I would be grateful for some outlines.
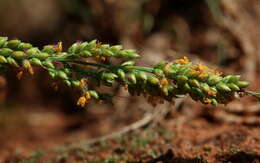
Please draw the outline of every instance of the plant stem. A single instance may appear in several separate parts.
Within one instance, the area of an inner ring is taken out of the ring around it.
[[[58,61],[68,63],[75,63],[84,65],[93,66],[99,67],[102,68],[110,69],[114,67],[115,66],[101,64],[89,62],[87,62],[76,60],[65,59],[56,57],[50,57],[52,58],[48,58],[53,61]]]
[[[245,91],[245,93],[249,94],[254,96],[260,100],[260,93],[256,92],[249,91]]]
[[[82,65],[95,66],[97,67],[109,69],[109,70],[114,69],[123,68],[123,66],[117,66],[109,65],[94,63],[90,62],[86,62],[77,60],[73,60],[67,59],[56,57],[52,57],[48,59],[55,61],[59,61],[69,63],[67,62],[73,63],[82,64]],[[133,66],[133,69],[146,72],[151,73],[153,73],[153,68],[146,67],[140,66]]]
[[[153,73],[153,68],[140,66],[134,66],[134,69],[141,71],[148,72],[149,73]]]

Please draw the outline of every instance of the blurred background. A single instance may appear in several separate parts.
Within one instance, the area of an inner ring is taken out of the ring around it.
[[[96,39],[104,43],[115,44],[121,44],[125,47],[137,49],[143,58],[137,63],[150,66],[162,60],[171,60],[185,56],[196,62],[203,62],[209,66],[216,68],[226,73],[242,74],[243,78],[253,83],[249,89],[259,90],[260,52],[260,0],[254,0],[143,0],[36,0],[0,0],[0,35],[20,39],[39,47],[49,44],[55,44],[62,40],[65,50],[70,45],[78,40],[85,41]],[[119,88],[114,88],[118,93],[113,105],[99,105],[91,104],[84,109],[80,109],[76,105],[78,93],[61,85],[56,89],[58,83],[52,82],[44,71],[38,70],[34,76],[26,75],[19,81],[12,70],[0,77],[0,146],[0,156],[4,157],[14,153],[23,153],[39,148],[46,148],[66,142],[75,141],[109,133],[141,118],[143,113],[152,109],[143,99],[128,97],[127,93]],[[185,116],[195,116],[200,114],[204,106],[194,103],[187,99],[179,112]],[[234,109],[241,108],[238,112],[245,112],[244,105],[253,99],[248,99],[243,102],[234,102]],[[239,116],[235,121],[239,123],[248,123]],[[213,116],[218,112],[226,112],[222,110],[206,113]],[[257,116],[255,121],[249,122],[259,124],[260,120]],[[195,114],[194,107],[199,113]],[[9,141],[5,141],[8,136]]]

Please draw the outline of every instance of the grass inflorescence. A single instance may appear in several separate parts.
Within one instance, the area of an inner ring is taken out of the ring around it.
[[[5,37],[0,37],[0,65],[1,69],[12,67],[18,69],[17,77],[20,79],[25,71],[32,75],[34,74],[34,67],[37,66],[46,70],[52,79],[58,79],[64,82],[67,86],[79,89],[82,93],[77,103],[78,105],[84,107],[90,99],[94,100],[98,103],[112,101],[112,95],[92,89],[88,86],[95,86],[96,89],[102,85],[110,87],[117,83],[123,87],[132,95],[142,95],[146,97],[149,103],[153,105],[167,101],[172,102],[181,95],[190,95],[195,101],[199,101],[205,104],[225,104],[242,94],[247,94],[260,95],[254,92],[248,92],[244,90],[250,83],[240,80],[240,75],[230,75],[224,76],[220,73],[202,64],[193,64],[187,57],[171,62],[161,62],[151,67],[147,67],[137,66],[133,60],[140,57],[135,50],[129,49],[125,49],[120,45],[111,46],[107,44],[103,44],[95,40],[88,42],[76,42],[64,53],[61,42],[56,45],[49,45],[45,46],[41,49],[34,47],[29,43],[24,43],[17,39],[9,40]],[[113,64],[109,61],[114,59],[119,59],[121,64]]]

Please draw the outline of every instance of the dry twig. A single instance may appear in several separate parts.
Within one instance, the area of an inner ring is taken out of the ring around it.
[[[172,108],[169,103],[169,105],[168,106],[164,105],[160,105],[158,108],[157,107],[153,113],[146,113],[144,117],[136,122],[133,123],[125,127],[120,130],[107,135],[92,139],[88,140],[83,140],[79,142],[74,142],[55,148],[55,150],[61,151],[73,149],[77,148],[84,149],[85,149],[91,145],[97,144],[101,142],[117,138],[130,133],[146,127],[151,126],[156,124],[161,120],[169,113]],[[175,108],[178,108],[184,100],[184,98],[180,99],[177,99],[175,104]]]

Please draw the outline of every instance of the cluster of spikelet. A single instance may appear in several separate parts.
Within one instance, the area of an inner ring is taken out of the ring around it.
[[[119,84],[127,90],[132,95],[142,95],[146,97],[149,103],[153,105],[167,101],[172,102],[181,95],[190,95],[194,100],[199,101],[205,104],[226,104],[235,98],[241,92],[245,93],[244,88],[250,84],[245,81],[241,81],[239,75],[232,75],[224,76],[219,72],[213,70],[202,64],[192,64],[186,57],[172,62],[161,62],[152,67],[148,67],[136,66],[133,60],[139,58],[139,56],[134,49],[123,49],[121,45],[111,46],[107,44],[103,44],[94,40],[90,42],[78,42],[74,44],[65,52],[62,51],[62,44],[44,46],[41,50],[28,43],[24,43],[17,39],[9,40],[5,37],[0,37],[0,66],[2,70],[8,67],[15,67],[18,71],[17,76],[20,80],[24,71],[28,71],[32,76],[34,73],[34,67],[38,66],[47,70],[50,76],[54,79],[58,79],[64,82],[67,86],[77,88],[81,90],[82,94],[77,103],[79,105],[83,107],[87,104],[89,100],[93,99],[98,103],[102,103],[107,101],[111,101],[113,96],[105,93],[98,92],[94,89],[103,85],[111,87],[115,84]],[[114,59],[119,59],[121,64],[113,65],[110,61]]]

